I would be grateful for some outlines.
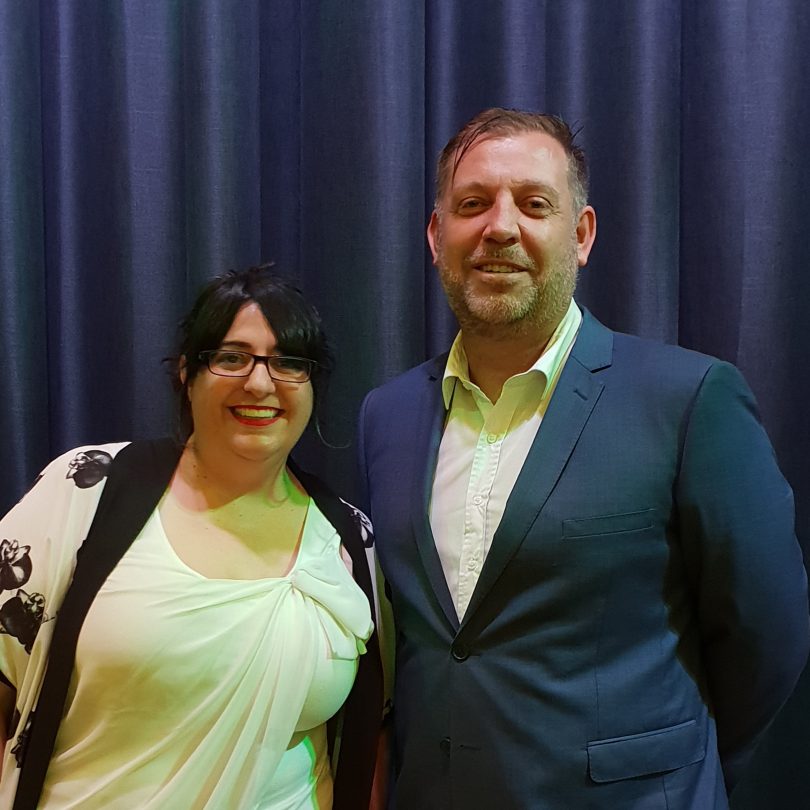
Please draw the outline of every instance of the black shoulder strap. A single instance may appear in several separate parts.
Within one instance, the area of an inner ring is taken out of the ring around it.
[[[56,618],[46,671],[26,743],[13,810],[36,810],[63,712],[67,692],[73,669],[77,641],[84,619],[93,600],[113,569],[142,529],[164,492],[177,465],[182,448],[173,439],[134,442],[123,448],[114,459],[89,532],[78,552],[72,580]]]
[[[353,810],[368,806],[374,774],[377,746],[383,711],[383,689],[382,668],[376,629],[366,643],[366,653],[360,657],[356,679],[344,705],[338,765],[334,786],[333,810]],[[369,600],[373,617],[375,613],[374,595],[365,547],[351,508],[330,491],[317,477],[305,473],[290,461],[289,466],[325,516],[336,530],[352,560],[354,578]]]

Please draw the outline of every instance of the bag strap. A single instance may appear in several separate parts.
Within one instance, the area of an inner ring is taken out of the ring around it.
[[[88,534],[78,551],[72,580],[57,615],[45,674],[26,743],[13,810],[36,810],[64,709],[66,697],[74,665],[77,640],[89,607],[109,575],[142,529],[168,485],[183,448],[172,439],[133,442],[121,449],[113,461]]]

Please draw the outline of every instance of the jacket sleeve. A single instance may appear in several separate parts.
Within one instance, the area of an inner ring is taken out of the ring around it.
[[[60,542],[54,534],[55,525],[66,523],[70,508],[71,483],[68,477],[68,459],[60,458],[50,463],[38,477],[29,491],[0,522],[0,670],[5,681],[19,692],[25,681],[33,647],[42,624],[51,623],[54,606],[52,597],[55,566],[52,556]]]
[[[367,469],[365,451],[365,444],[366,416],[374,391],[370,391],[363,400],[359,413],[356,438],[357,449],[356,460],[358,475],[358,485],[359,489],[358,496],[359,506],[369,517],[373,521],[370,505],[370,489],[367,474]]]
[[[791,489],[779,471],[771,445],[760,422],[754,398],[739,372],[727,363],[716,363],[709,368],[695,396],[684,433],[681,461],[675,488],[681,541],[697,606],[697,620],[710,706],[716,717],[718,742],[728,789],[736,783],[756,741],[793,690],[807,658],[810,638],[806,575],[794,527],[794,507]]]
[[[105,445],[71,450],[52,461],[38,477],[29,491],[0,522],[0,670],[4,680],[18,691],[30,692],[39,679],[32,680],[30,670],[44,667],[51,627],[72,574],[77,549],[86,535],[113,456],[122,445]],[[25,694],[23,700],[31,700],[36,696]]]
[[[367,551],[371,554],[370,564],[375,585],[375,594],[377,605],[376,619],[384,679],[385,713],[389,713],[392,706],[394,678],[395,627],[392,606],[389,596],[389,590],[375,551],[376,540]],[[367,517],[369,525],[374,524],[370,506],[370,487],[367,475],[367,468],[365,456],[365,422],[369,404],[374,395],[374,390],[366,395],[361,407],[359,415],[356,441],[357,447],[356,461],[358,473],[359,498],[360,508]]]

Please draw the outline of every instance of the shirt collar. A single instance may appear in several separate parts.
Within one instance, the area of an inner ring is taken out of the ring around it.
[[[576,337],[582,321],[582,314],[572,297],[566,313],[554,332],[543,352],[534,364],[524,372],[513,376],[509,380],[532,375],[542,375],[544,389],[548,389],[548,383],[555,379],[566,359]],[[442,390],[445,408],[449,409],[455,384],[459,382],[469,390],[479,389],[470,379],[468,362],[459,331],[451,347],[442,380]]]

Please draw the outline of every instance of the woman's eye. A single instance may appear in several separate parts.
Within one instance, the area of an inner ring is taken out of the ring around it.
[[[280,357],[276,359],[274,364],[280,369],[294,371],[305,371],[308,367],[308,362],[305,360],[296,358]]]
[[[215,362],[219,365],[231,367],[239,367],[246,364],[248,356],[242,353],[234,352],[219,352],[215,357]]]

